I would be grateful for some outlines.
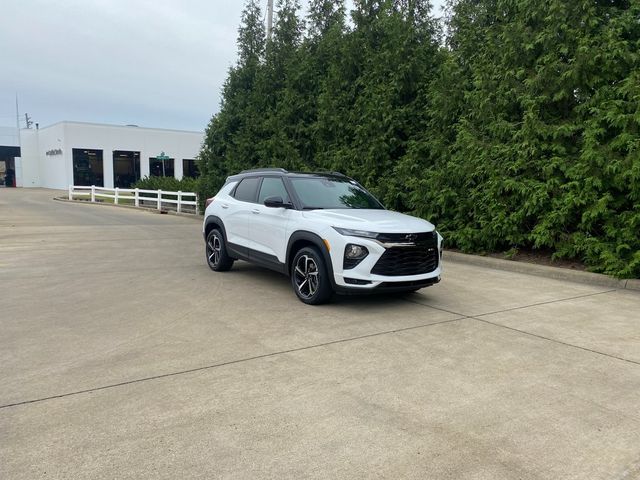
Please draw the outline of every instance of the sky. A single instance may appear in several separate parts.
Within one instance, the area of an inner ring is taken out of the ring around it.
[[[212,115],[219,110],[221,89],[229,68],[236,61],[236,36],[244,1],[240,0],[3,0],[0,10],[3,18],[0,41],[0,126],[16,126],[16,93],[18,97],[21,127],[25,126],[24,112],[42,126],[66,120],[200,131],[204,130]],[[434,0],[434,13],[439,17],[443,0]]]

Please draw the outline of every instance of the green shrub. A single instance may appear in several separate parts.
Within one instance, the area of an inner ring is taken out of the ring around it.
[[[134,184],[133,188],[137,188],[141,189],[150,190],[178,191],[187,192],[197,192],[198,187],[197,186],[198,180],[193,178],[185,177],[183,179],[179,180],[173,177],[166,177],[148,176],[141,179]]]

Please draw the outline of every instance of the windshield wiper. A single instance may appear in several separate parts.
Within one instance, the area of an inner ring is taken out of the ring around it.
[[[324,209],[324,207],[312,207],[306,206],[302,208],[304,209],[302,210],[309,210]]]

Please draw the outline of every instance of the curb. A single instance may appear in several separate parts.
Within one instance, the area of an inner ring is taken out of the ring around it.
[[[156,214],[166,214],[188,218],[194,219],[200,221],[202,221],[203,216],[194,214],[171,211],[172,210],[164,210],[160,211],[154,208],[138,207],[131,205],[118,205],[106,202],[92,202],[81,200],[69,200],[68,198],[60,197],[53,197],[53,200],[62,202],[89,205],[97,205],[102,206],[122,208]]]
[[[601,274],[589,272],[566,269],[563,268],[509,260],[467,254],[444,250],[444,259],[452,262],[472,265],[501,270],[538,276],[560,280],[563,280],[590,285],[629,290],[640,291],[640,279],[618,279]]]

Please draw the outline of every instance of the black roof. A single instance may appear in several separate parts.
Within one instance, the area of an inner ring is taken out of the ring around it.
[[[299,177],[320,177],[337,178],[348,179],[350,178],[341,173],[337,172],[309,172],[291,171],[281,168],[258,168],[254,169],[244,170],[239,173],[229,176],[228,179],[234,179],[265,174],[278,176]]]

